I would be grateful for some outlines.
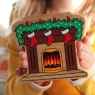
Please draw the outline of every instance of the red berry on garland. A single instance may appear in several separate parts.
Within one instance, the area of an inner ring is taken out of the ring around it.
[[[28,23],[27,19],[25,25],[28,26],[29,26],[29,21]]]
[[[56,18],[54,16],[53,21],[54,22],[56,22]]]
[[[41,18],[39,20],[40,25],[41,24],[43,23],[43,22]]]
[[[71,21],[70,17],[68,15],[67,18],[67,22]]]

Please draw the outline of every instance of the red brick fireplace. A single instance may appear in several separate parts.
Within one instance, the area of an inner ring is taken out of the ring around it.
[[[26,33],[24,33],[23,38],[25,41],[25,45],[27,50],[28,56],[32,56],[32,58],[28,57],[29,59],[28,58],[29,64],[29,71],[30,75],[32,73],[47,72],[58,72],[62,70],[77,70],[76,52],[75,49],[75,43],[74,41],[76,40],[75,35],[76,31],[74,27],[70,29],[70,32],[73,39],[68,44],[64,44],[64,37],[61,33],[61,31],[60,33],[61,29],[59,31],[59,29],[52,30],[52,34],[54,34],[55,42],[50,46],[43,46],[46,44],[47,40],[45,36],[44,35],[44,31],[36,32],[35,33],[37,34],[35,34],[38,41],[39,41],[37,45],[32,48],[28,45],[30,45],[30,39],[28,38]],[[64,48],[62,49],[66,50],[64,51],[65,53],[66,68],[64,69],[63,64],[65,64],[62,61],[62,52],[56,47],[60,46],[60,43],[63,43],[63,47],[62,45],[60,49]],[[42,46],[42,47],[38,49],[37,49],[41,44]],[[38,56],[42,56],[39,60]],[[54,46],[52,46],[53,44],[57,44]],[[43,66],[42,67],[40,66],[39,65],[39,64]],[[41,53],[41,55],[37,55],[39,54]],[[42,69],[42,71],[40,70],[38,69]],[[39,50],[40,52],[40,53],[38,52]],[[48,54],[49,56],[46,55]]]

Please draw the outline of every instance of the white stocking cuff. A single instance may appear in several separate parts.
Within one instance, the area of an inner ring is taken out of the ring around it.
[[[49,31],[44,33],[45,36],[49,36],[52,32],[50,29]]]
[[[63,34],[65,34],[69,32],[69,29],[66,29],[60,32]]]
[[[28,38],[30,38],[34,36],[35,34],[33,31],[31,34],[27,34]]]

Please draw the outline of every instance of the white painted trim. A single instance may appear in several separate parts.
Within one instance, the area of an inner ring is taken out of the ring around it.
[[[44,86],[40,86],[36,84],[33,82],[30,83],[31,86],[37,90],[44,91],[48,89],[52,86],[53,82],[54,81],[50,81],[50,84],[47,86],[42,87]]]
[[[28,38],[30,38],[34,36],[35,34],[33,31],[31,34],[27,34]]]
[[[95,73],[95,63],[94,63],[90,70],[90,73],[88,77],[86,78],[82,78],[74,81],[70,80],[69,81],[72,85],[77,86],[81,84],[89,78]]]
[[[45,37],[46,36],[49,36],[52,32],[50,29],[48,32],[44,32]]]
[[[69,29],[64,29],[66,30],[62,30],[61,33],[64,34],[68,33],[69,31]]]

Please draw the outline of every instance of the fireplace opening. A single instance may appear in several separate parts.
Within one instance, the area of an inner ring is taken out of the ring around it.
[[[61,52],[59,50],[55,49],[47,49],[49,50],[45,50],[42,54],[43,64],[43,72],[57,72],[62,70],[62,63]]]

